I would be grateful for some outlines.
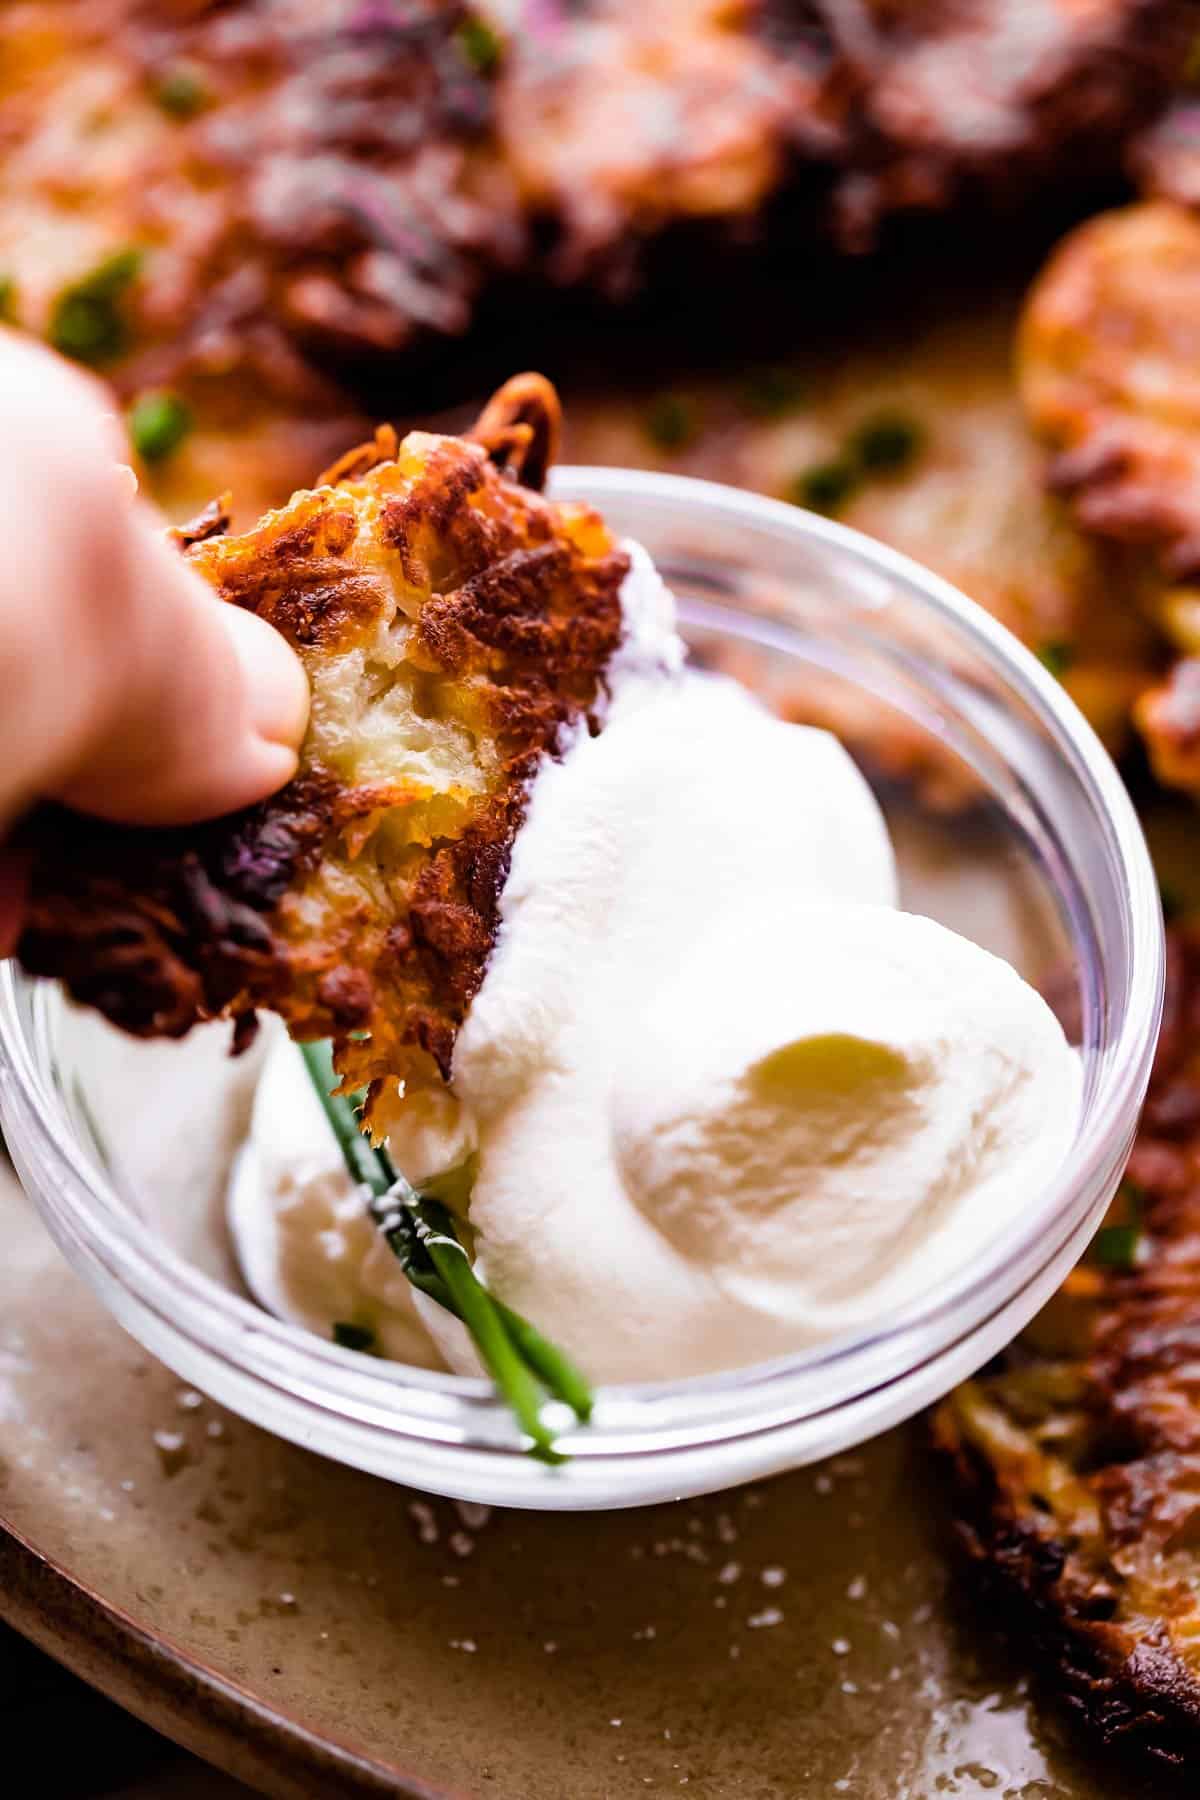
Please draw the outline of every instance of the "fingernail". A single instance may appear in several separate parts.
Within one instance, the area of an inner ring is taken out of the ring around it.
[[[229,602],[220,605],[221,616],[242,669],[251,722],[260,739],[291,751],[299,750],[308,720],[309,687],[302,663],[286,641],[269,623]]]

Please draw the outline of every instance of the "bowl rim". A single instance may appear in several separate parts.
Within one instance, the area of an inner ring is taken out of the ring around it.
[[[710,1376],[600,1387],[594,1425],[562,1437],[573,1459],[641,1458],[776,1430],[796,1422],[799,1389],[840,1365],[863,1365],[856,1399],[917,1366],[902,1350],[932,1333],[940,1352],[958,1340],[936,1334],[951,1317],[979,1326],[979,1303],[993,1299],[992,1318],[1079,1226],[1070,1209],[1081,1193],[1104,1185],[1127,1154],[1149,1077],[1161,1012],[1166,950],[1158,888],[1141,826],[1114,763],[1060,684],[1006,628],[953,585],[899,552],[841,523],[773,499],[696,478],[609,467],[567,465],[553,471],[549,490],[555,498],[587,500],[600,510],[623,499],[687,510],[718,528],[722,521],[809,543],[884,578],[959,632],[1016,695],[1066,758],[1119,871],[1127,968],[1127,1001],[1118,1038],[1106,1046],[1072,1153],[1038,1199],[989,1244],[976,1272],[937,1291],[926,1291],[869,1326],[779,1358]],[[61,1130],[67,1116],[21,1023],[19,997],[25,978],[11,961],[0,967],[0,1114],[20,1163],[36,1158],[40,1179],[24,1178],[60,1244],[96,1285],[97,1263],[145,1309],[169,1319],[172,1328],[259,1380],[325,1413],[462,1452],[518,1457],[534,1477],[548,1472],[526,1458],[506,1410],[485,1380],[366,1359],[260,1310],[256,1303],[221,1286],[137,1225],[73,1130]],[[35,1005],[39,1038],[46,1028],[46,1005]]]

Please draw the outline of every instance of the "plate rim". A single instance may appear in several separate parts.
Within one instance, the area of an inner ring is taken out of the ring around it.
[[[430,1786],[406,1770],[362,1754],[341,1741],[317,1733],[138,1620],[37,1547],[12,1521],[0,1515],[0,1619],[124,1710],[215,1767],[276,1800],[312,1800],[314,1775],[321,1778],[322,1800],[468,1800],[462,1791]]]

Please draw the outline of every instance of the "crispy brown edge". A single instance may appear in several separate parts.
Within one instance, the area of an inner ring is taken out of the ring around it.
[[[180,1037],[202,1020],[223,1016],[233,1019],[235,1052],[252,1040],[257,1008],[284,1011],[296,1036],[333,1036],[341,1048],[373,1020],[378,994],[367,966],[350,958],[310,974],[303,1005],[295,1004],[295,951],[273,915],[284,892],[315,863],[328,832],[390,802],[388,791],[350,790],[312,769],[263,802],[235,815],[174,831],[146,831],[89,819],[52,806],[39,807],[26,824],[25,842],[34,859],[30,909],[17,952],[30,973],[59,977],[74,996],[132,1035]],[[539,744],[571,707],[591,708],[607,656],[616,646],[624,555],[611,546],[587,577],[616,610],[599,643],[585,632],[580,645],[588,692],[571,694],[570,685],[496,704],[495,726],[516,745],[507,763],[508,782],[459,838],[440,849],[417,879],[407,922],[390,927],[375,951],[423,963],[431,993],[409,1006],[406,1038],[447,1080],[456,1028],[479,983],[495,933],[499,901],[534,753],[520,748],[531,731]],[[558,397],[546,378],[527,372],[503,385],[459,447],[467,463],[444,468],[447,490],[435,497],[434,523],[487,473],[492,484],[533,493],[557,444],[560,416]],[[435,598],[418,627],[439,667],[454,672],[457,635],[477,611],[504,630],[503,582],[554,571],[568,554],[563,542],[533,534],[529,543],[467,585],[454,608]],[[397,434],[386,424],[322,474],[320,488],[358,480],[397,456]],[[202,556],[229,524],[225,495],[172,535],[179,548]],[[343,515],[331,511],[326,506],[275,545],[300,558],[314,548],[313,532],[335,535]],[[395,1069],[359,1068],[363,1084]],[[226,600],[247,603],[225,580]],[[303,616],[288,633],[303,640]],[[384,510],[384,532],[400,527]]]
[[[974,1578],[978,1596],[1019,1637],[1033,1646],[1034,1658],[1069,1710],[1106,1747],[1180,1769],[1200,1768],[1200,1685],[1170,1644],[1162,1621],[1141,1637],[1107,1617],[1112,1602],[1066,1577],[1070,1547],[1047,1532],[1037,1516],[1019,1510],[986,1458],[969,1446],[956,1424],[951,1401],[945,1401],[929,1416],[928,1435],[935,1461],[953,1491],[955,1537]]]

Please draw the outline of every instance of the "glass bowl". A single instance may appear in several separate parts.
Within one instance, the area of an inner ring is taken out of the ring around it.
[[[1159,896],[1141,830],[1113,764],[1057,682],[992,618],[928,571],[857,533],[784,504],[695,480],[596,467],[556,472],[553,493],[595,502],[616,531],[644,542],[679,598],[684,631],[699,658],[740,675],[792,716],[835,722],[881,798],[897,843],[905,901],[1001,952],[1053,992],[1084,1064],[1083,1105],[1073,1146],[1052,1186],[1028,1194],[967,1267],[866,1331],[723,1376],[601,1388],[592,1425],[560,1440],[570,1460],[552,1469],[524,1454],[508,1413],[485,1382],[378,1361],[328,1343],[260,1310],[240,1284],[219,1224],[223,1175],[246,1120],[253,1067],[224,1057],[224,1027],[210,1027],[183,1046],[135,1046],[67,1005],[54,985],[34,982],[9,963],[0,974],[0,1103],[5,1131],[23,1181],[67,1257],[131,1333],[182,1377],[245,1417],[330,1457],[430,1491],[477,1502],[543,1508],[613,1508],[721,1489],[842,1450],[913,1414],[984,1363],[1030,1320],[1081,1253],[1115,1190],[1130,1147],[1160,1021],[1164,945]]]

